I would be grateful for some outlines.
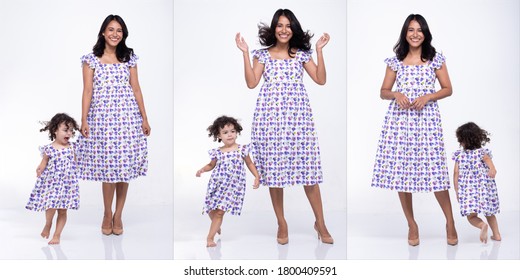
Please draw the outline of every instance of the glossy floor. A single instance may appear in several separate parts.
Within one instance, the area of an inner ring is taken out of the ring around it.
[[[427,214],[428,215],[418,214],[415,218],[419,226],[420,234],[420,245],[414,247],[407,245],[407,227],[403,214],[348,214],[347,258],[360,260],[367,259],[383,260],[388,259],[404,260],[409,259],[436,260],[449,260],[453,259],[464,260],[484,259],[515,260],[520,260],[520,217],[518,212],[504,212],[496,215],[503,241],[497,242],[489,239],[486,245],[479,241],[479,230],[470,225],[465,218],[459,216],[455,217],[456,227],[458,232],[459,242],[457,246],[447,245],[446,238],[445,223],[441,212],[437,215]]]
[[[217,247],[206,248],[206,237],[210,222],[208,215],[199,215],[192,217],[181,217],[175,220],[174,239],[174,259],[195,260],[222,259],[250,260],[254,259],[263,260],[301,260],[305,259],[346,260],[346,211],[326,212],[327,226],[334,239],[334,244],[324,244],[318,240],[316,232],[313,228],[314,221],[310,209],[307,213],[286,211],[285,215],[289,228],[289,243],[285,245],[279,245],[276,241],[276,234],[277,228],[273,211],[248,213],[239,217],[229,215],[224,217],[221,236],[217,235]]]
[[[100,227],[102,211],[96,207],[82,207],[79,211],[69,210],[67,223],[62,234],[60,245],[47,245],[48,240],[41,238],[40,233],[44,225],[44,214],[21,209],[3,209],[0,213],[0,220],[1,236],[3,243],[0,253],[0,259],[23,260],[52,259],[89,260],[117,259],[138,260],[171,260],[173,256],[172,244],[173,240],[173,221],[172,206],[149,206],[145,207],[128,204],[125,208],[124,227],[124,233],[119,236],[112,235],[106,236],[101,234]]]

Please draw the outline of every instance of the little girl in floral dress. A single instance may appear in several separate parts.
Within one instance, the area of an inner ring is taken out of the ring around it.
[[[29,210],[38,211],[46,211],[46,223],[40,235],[45,238],[49,238],[53,219],[56,212],[58,213],[54,235],[48,244],[59,244],[61,235],[67,219],[67,209],[72,209],[77,210],[79,207],[79,187],[76,173],[75,152],[76,143],[68,142],[74,135],[74,131],[79,129],[75,120],[66,114],[60,113],[54,116],[40,131],[49,131],[49,138],[53,142],[40,148],[42,155],[42,160],[36,169],[37,181],[25,208]]]
[[[207,247],[215,247],[214,237],[220,230],[224,215],[227,211],[233,215],[240,215],[246,190],[246,172],[244,166],[244,161],[250,171],[255,177],[253,187],[258,189],[260,177],[254,164],[249,155],[250,149],[250,145],[241,145],[235,142],[237,136],[243,129],[236,119],[225,116],[221,116],[214,121],[212,125],[208,127],[209,136],[213,137],[214,141],[223,142],[223,146],[209,151],[211,161],[206,165],[196,172],[196,176],[200,177],[202,173],[213,170],[208,185],[204,208],[204,212],[208,213],[211,220],[211,224],[207,238]]]
[[[455,162],[454,173],[454,184],[457,196],[460,206],[461,215],[466,216],[469,222],[474,226],[480,229],[480,242],[487,243],[488,233],[488,223],[494,233],[490,238],[499,242],[501,239],[495,214],[499,213],[499,203],[496,184],[494,179],[496,174],[496,170],[491,158],[491,151],[481,147],[490,141],[488,132],[482,129],[472,122],[469,122],[459,127],[456,131],[456,135],[462,149],[457,151],[452,155]],[[487,224],[477,216],[482,213],[488,222]]]

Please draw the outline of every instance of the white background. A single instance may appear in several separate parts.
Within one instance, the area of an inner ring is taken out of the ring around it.
[[[173,96],[173,37],[172,2],[167,0],[140,1],[136,0],[107,1],[99,0],[85,2],[60,0],[46,1],[29,0],[6,1],[0,1],[0,32],[2,39],[0,46],[0,118],[2,122],[0,160],[0,216],[5,217],[2,221],[1,239],[20,230],[21,226],[34,226],[26,230],[36,238],[44,224],[44,214],[27,211],[24,207],[36,180],[35,169],[41,160],[37,147],[50,143],[47,133],[39,132],[39,121],[48,121],[55,113],[66,112],[80,123],[81,117],[81,103],[83,84],[80,57],[91,52],[101,25],[107,14],[119,14],[124,19],[129,31],[127,46],[131,47],[140,58],[138,62],[139,79],[151,128],[151,135],[148,139],[148,175],[131,181],[126,204],[127,226],[142,224],[158,216],[171,217],[173,209],[172,171],[173,167],[173,116],[172,112]],[[79,211],[69,211],[69,219],[62,238],[71,238],[80,233],[72,229],[82,218],[93,219],[89,228],[98,233],[103,211],[101,187],[101,182],[80,181],[81,205]],[[163,232],[172,232],[173,221],[169,219],[160,225]],[[1,250],[0,258],[19,257],[18,253]],[[155,213],[151,207],[166,209],[166,213]],[[22,217],[18,224],[11,221],[18,214]],[[35,215],[40,219],[35,225],[31,224]],[[33,258],[29,252],[26,257]],[[171,241],[169,251],[171,257]]]
[[[473,1],[465,0],[416,1],[402,0],[388,1],[366,0],[350,0],[347,6],[347,63],[348,67],[347,88],[347,168],[348,259],[370,258],[385,259],[402,258],[409,254],[405,241],[407,230],[406,221],[396,192],[371,187],[372,171],[379,137],[384,117],[390,101],[380,99],[380,89],[384,76],[386,66],[383,59],[394,56],[393,47],[398,39],[404,21],[409,14],[421,14],[426,18],[433,37],[432,45],[447,57],[446,63],[453,88],[453,95],[438,101],[442,118],[445,145],[451,182],[453,174],[452,153],[459,148],[455,135],[456,128],[469,121],[473,121],[491,133],[491,142],[485,146],[492,150],[494,163],[498,171],[496,179],[502,212],[497,217],[504,241],[498,258],[516,258],[520,257],[519,238],[520,205],[519,174],[519,119],[519,68],[519,38],[520,34],[519,1],[507,0],[496,1],[486,0]],[[455,254],[444,252],[445,241],[436,242],[445,238],[444,218],[433,193],[413,195],[414,211],[422,236],[420,258],[435,259],[446,259]],[[450,193],[455,222],[459,233],[459,251],[455,258],[472,259],[487,255],[492,245],[479,247],[477,230],[470,226],[466,219],[461,217],[453,188]],[[377,248],[368,251],[369,244]]]
[[[19,207],[22,211],[35,181],[35,169],[41,158],[37,147],[49,143],[47,132],[41,133],[39,121],[48,121],[56,113],[65,112],[72,116],[79,124],[81,120],[81,101],[83,85],[80,57],[92,51],[100,27],[107,14],[118,14],[122,16],[129,30],[127,46],[131,47],[140,58],[138,62],[139,79],[152,132],[148,139],[149,153],[149,175],[130,182],[127,205],[172,204],[172,115],[171,108],[173,103],[172,62],[172,3],[166,0],[142,1],[106,1],[98,0],[85,3],[61,0],[47,1],[26,0],[22,1],[1,1],[0,12],[2,42],[0,49],[2,55],[0,71],[0,118],[2,122],[2,145],[0,167],[0,206],[5,207]],[[101,205],[101,183],[83,181],[81,185],[81,205]]]
[[[398,39],[402,25],[409,14],[414,13],[423,15],[427,21],[433,36],[432,45],[447,58],[446,64],[453,87],[453,95],[439,101],[450,176],[454,173],[451,154],[459,148],[455,135],[455,128],[471,120],[491,133],[491,142],[485,146],[492,150],[494,163],[498,171],[496,179],[502,211],[518,211],[520,206],[519,199],[519,116],[519,2],[510,0],[450,1],[403,1],[352,0],[348,2],[347,10],[348,28],[347,62],[348,67],[347,94],[347,133],[348,167],[348,213],[361,213],[402,212],[396,193],[370,187],[377,143],[389,101],[380,99],[379,94],[386,67],[384,59],[395,55],[392,49]],[[432,194],[418,194],[414,209],[421,212],[437,212],[438,207]],[[451,190],[452,201],[456,215],[458,205]]]
[[[207,151],[220,145],[207,136],[206,128],[219,116],[224,114],[238,118],[244,129],[236,142],[243,144],[249,143],[252,119],[257,96],[263,81],[254,89],[249,90],[245,84],[242,53],[235,45],[235,34],[240,31],[251,50],[261,48],[258,42],[258,24],[262,22],[269,25],[275,11],[280,8],[288,8],[295,14],[304,30],[309,30],[315,35],[311,42],[314,50],[316,40],[325,32],[329,33],[331,38],[324,50],[324,56],[327,73],[327,84],[319,87],[305,74],[304,80],[309,96],[319,140],[324,178],[324,183],[320,185],[326,220],[333,236],[335,227],[345,228],[346,218],[326,219],[329,211],[346,211],[346,44],[346,3],[339,1],[284,1],[272,0],[259,2],[239,1],[174,1],[174,157],[174,215],[175,219],[174,232],[175,239],[189,233],[204,242],[210,220],[201,213],[210,173],[203,174],[202,178],[195,178],[195,172],[210,161]],[[259,190],[247,189],[241,218],[226,218],[223,228],[233,220],[245,227],[258,220],[259,214],[269,220],[264,224],[256,224],[257,229],[274,226],[273,239],[276,232],[276,222],[267,187],[261,186]],[[285,189],[285,211],[309,217],[308,228],[312,231],[313,214],[301,185]],[[198,225],[195,233],[186,230],[187,225]],[[252,176],[248,173],[248,185],[252,185]],[[296,224],[289,219],[289,226]],[[346,237],[338,236],[338,240]]]

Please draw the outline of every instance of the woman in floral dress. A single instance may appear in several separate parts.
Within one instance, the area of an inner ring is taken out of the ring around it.
[[[314,121],[308,97],[302,80],[304,70],[308,73],[312,80],[321,86],[327,81],[322,49],[329,42],[329,35],[325,33],[316,43],[317,63],[313,62],[310,41],[312,36],[308,31],[304,32],[294,14],[288,9],[280,9],[275,12],[270,26],[261,25],[259,31],[260,43],[267,48],[253,51],[253,65],[251,66],[248,46],[238,32],[236,36],[236,44],[243,53],[246,84],[250,88],[255,88],[263,75],[264,81],[258,97],[253,121],[251,138],[254,156],[261,178],[260,183],[269,187],[272,203],[278,223],[277,242],[281,244],[288,244],[288,228],[283,209],[283,188],[295,185],[303,185],[316,219],[314,227],[323,243],[334,243],[326,227],[324,219],[319,184],[323,182],[318,140],[314,125]]]
[[[431,43],[432,37],[425,19],[420,15],[411,14],[404,22],[399,41],[394,48],[396,56],[385,60],[387,65],[385,77],[381,89],[381,98],[391,100],[384,122],[378,146],[374,168],[372,186],[387,189],[398,191],[402,207],[409,226],[408,239],[409,245],[414,246],[419,245],[419,233],[418,226],[414,218],[412,203],[412,193],[423,192],[433,192],[443,211],[446,218],[447,244],[456,245],[458,241],[452,211],[448,190],[450,187],[446,156],[444,147],[440,113],[438,107],[437,100],[450,96],[452,92],[451,84],[443,55],[436,52]],[[439,80],[441,90],[435,91],[435,79]],[[394,82],[398,82],[396,90],[392,91]]]
[[[116,15],[109,15],[103,22],[98,35],[98,40],[94,47],[93,52],[82,57],[83,79],[82,118],[79,155],[79,177],[85,180],[102,181],[104,208],[104,216],[102,224],[102,233],[108,235],[112,233],[118,235],[123,233],[122,214],[128,188],[128,182],[140,176],[145,176],[147,171],[147,145],[146,136],[151,135],[142,95],[138,80],[136,60],[138,59],[132,49],[127,47],[125,41],[128,35],[128,30],[122,18]],[[116,197],[115,211],[111,212],[114,193]]]

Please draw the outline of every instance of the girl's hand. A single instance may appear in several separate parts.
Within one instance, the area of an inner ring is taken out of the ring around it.
[[[203,169],[201,169],[197,171],[196,176],[196,177],[200,177],[203,172],[204,172]]]
[[[430,97],[428,94],[417,98],[411,103],[411,107],[416,110],[422,110],[424,107],[426,103],[430,101]]]
[[[40,177],[45,168],[45,166],[39,165],[38,166],[36,170],[37,177]]]
[[[395,92],[394,95],[394,97],[398,105],[401,109],[409,109],[411,105],[411,104],[408,98],[403,94],[399,92]]]
[[[246,53],[248,53],[248,46],[243,37],[241,37],[240,33],[237,33],[235,39],[237,47],[243,52]]]
[[[145,136],[149,136],[151,132],[151,127],[149,125],[147,120],[143,120],[142,126],[143,134],[144,132]]]
[[[327,33],[323,33],[323,34],[319,39],[316,44],[316,49],[319,50],[320,50],[329,42],[330,38],[329,34]]]
[[[258,177],[255,177],[254,183],[253,184],[253,188],[256,189],[259,187],[260,182]]]
[[[495,168],[491,168],[490,170],[489,168],[488,175],[488,176],[494,179],[496,175],[497,172]]]
[[[80,129],[80,131],[81,135],[87,138],[89,137],[89,127],[87,122],[82,122]]]

